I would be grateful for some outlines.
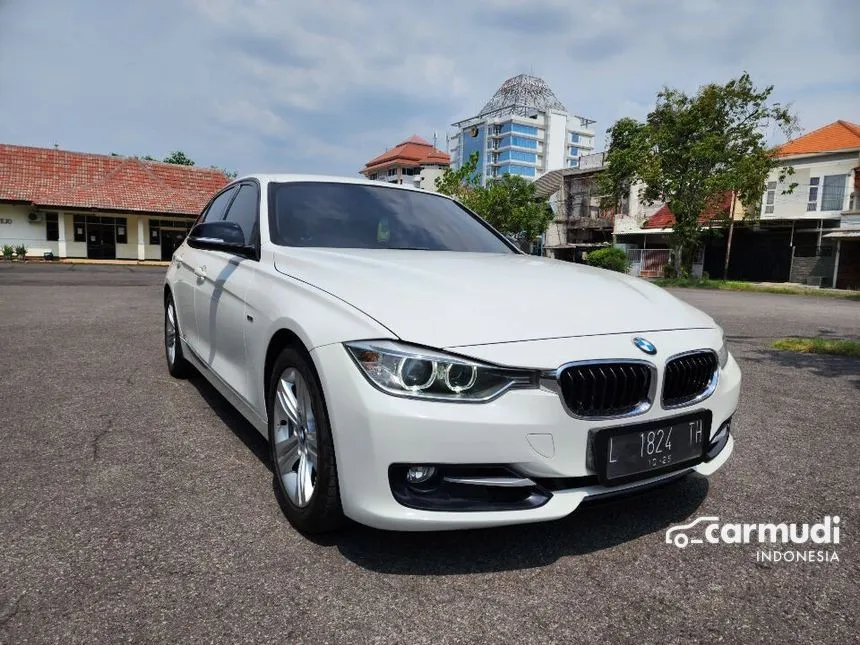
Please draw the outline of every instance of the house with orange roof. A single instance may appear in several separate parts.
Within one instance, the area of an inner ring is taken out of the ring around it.
[[[369,179],[416,187],[431,191],[435,190],[435,179],[443,174],[444,170],[451,164],[450,156],[416,134],[367,162],[360,173]]]
[[[857,207],[860,161],[860,125],[843,120],[838,120],[785,143],[776,152],[783,164],[793,169],[793,174],[780,181],[780,170],[774,170],[768,180],[759,215],[760,232],[766,232],[772,243],[779,239],[788,259],[787,281],[827,287],[860,288],[860,235],[847,229],[855,228],[856,215],[850,215]]]
[[[222,171],[111,155],[102,155],[55,149],[0,144],[0,245],[25,246],[28,257],[43,257],[47,253],[56,258],[162,260],[170,258],[212,196],[229,181]]]
[[[860,212],[856,203],[860,190],[860,124],[839,120],[785,143],[775,151],[782,164],[769,177],[757,212],[750,213],[745,205],[728,194],[701,214],[700,223],[706,232],[693,268],[694,273],[708,273],[711,277],[750,281],[791,282],[824,287],[860,288]],[[613,232],[616,244],[627,248],[633,264],[632,272],[658,276],[669,257],[669,242],[674,217],[667,204],[646,204],[637,199],[635,186],[631,191],[628,211],[615,216]],[[725,229],[728,217],[734,219],[728,274],[724,276],[729,237]],[[793,168],[793,174],[780,179],[784,166]]]

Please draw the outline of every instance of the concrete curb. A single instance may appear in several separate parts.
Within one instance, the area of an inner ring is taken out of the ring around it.
[[[151,261],[129,260],[111,260],[71,259],[67,258],[55,261],[54,263],[63,264],[99,265],[128,266],[160,266],[167,267],[171,263],[168,261]]]

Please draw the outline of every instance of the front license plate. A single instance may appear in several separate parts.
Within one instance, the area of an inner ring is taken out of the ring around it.
[[[623,426],[592,431],[593,460],[601,484],[607,485],[618,484],[659,474],[697,463],[702,460],[710,430],[712,415],[708,410],[633,426]]]

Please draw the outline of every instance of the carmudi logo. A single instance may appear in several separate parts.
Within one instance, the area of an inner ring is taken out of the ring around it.
[[[840,517],[827,515],[819,523],[721,523],[717,516],[707,516],[698,518],[689,523],[671,527],[666,531],[665,542],[683,550],[692,544],[757,544],[766,545],[757,551],[755,559],[759,562],[839,562],[835,546],[840,543]],[[801,544],[807,548],[798,548]]]

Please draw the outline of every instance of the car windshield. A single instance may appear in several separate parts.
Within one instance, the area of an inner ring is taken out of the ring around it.
[[[374,185],[327,182],[270,183],[269,198],[270,237],[275,244],[287,246],[372,249],[416,249],[420,250],[498,253],[515,253],[512,247],[496,233],[452,200],[434,194]]]

